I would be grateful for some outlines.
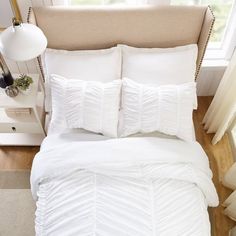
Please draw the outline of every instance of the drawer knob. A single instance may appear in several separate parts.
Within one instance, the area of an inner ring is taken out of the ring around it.
[[[12,131],[15,132],[16,132],[16,128],[14,127],[12,127]]]

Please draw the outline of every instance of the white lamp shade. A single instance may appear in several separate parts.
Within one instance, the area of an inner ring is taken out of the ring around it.
[[[15,26],[11,26],[9,27],[1,33],[0,38],[0,52],[6,57],[13,60],[18,61],[26,61],[34,58],[40,55],[46,49],[47,45],[47,40],[45,36],[41,30],[36,26],[32,24],[30,24],[22,23],[22,24]]]

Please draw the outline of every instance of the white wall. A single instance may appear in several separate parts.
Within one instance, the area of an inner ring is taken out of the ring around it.
[[[9,0],[0,0],[0,28],[4,28],[9,26],[11,25],[11,21],[12,21],[13,14]]]
[[[226,68],[226,66],[205,66],[203,65],[200,72],[197,82],[197,92],[198,96],[213,96],[215,93],[217,89]]]

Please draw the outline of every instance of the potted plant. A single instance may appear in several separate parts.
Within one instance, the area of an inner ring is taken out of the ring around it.
[[[23,74],[21,75],[20,76],[20,77],[14,80],[14,84],[22,93],[27,94],[31,91],[30,90],[31,86],[29,86],[33,83],[33,79],[30,77],[24,74]]]

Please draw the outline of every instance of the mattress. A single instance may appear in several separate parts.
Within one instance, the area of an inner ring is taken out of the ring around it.
[[[211,180],[212,176],[207,157],[198,142],[187,143],[180,140],[151,137],[134,137],[119,139],[108,139],[103,136],[92,134],[76,134],[76,136],[70,135],[64,136],[52,135],[46,138],[39,153],[35,157],[33,164],[31,176],[31,187],[33,196],[37,203],[36,218],[36,235],[133,235],[162,235],[210,236],[210,225],[207,207],[218,205],[218,198],[213,184]]]

